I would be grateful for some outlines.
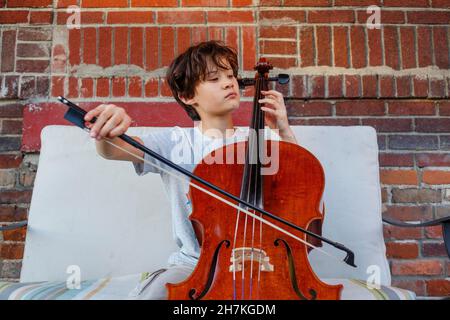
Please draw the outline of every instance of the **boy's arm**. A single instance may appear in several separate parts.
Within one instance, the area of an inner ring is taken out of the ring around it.
[[[143,163],[142,159],[139,159],[122,150],[121,150],[110,144],[103,139],[99,140],[96,140],[96,149],[99,155],[106,159],[110,160],[114,160],[129,161],[139,163]],[[131,153],[135,154],[141,158],[144,158],[144,152],[132,146],[118,137],[115,137],[110,141]],[[143,145],[143,141],[140,138],[135,136],[130,137]]]
[[[290,127],[289,125],[287,128],[287,129],[278,131],[281,134],[279,134],[282,141],[290,142],[296,144],[298,144],[294,133]]]

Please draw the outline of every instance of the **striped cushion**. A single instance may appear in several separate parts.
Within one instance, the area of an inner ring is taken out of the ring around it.
[[[98,280],[89,280],[80,282],[80,289],[68,289],[65,282],[48,282],[28,283],[0,282],[0,300],[106,300],[117,300],[130,299],[128,295],[135,287],[140,280],[141,274],[136,274],[127,276],[103,278]],[[412,300],[416,298],[415,294],[410,291],[398,288],[387,286],[383,286],[374,289],[369,288],[364,281],[351,279],[323,279],[323,281],[332,284],[343,284],[342,299],[345,300]]]

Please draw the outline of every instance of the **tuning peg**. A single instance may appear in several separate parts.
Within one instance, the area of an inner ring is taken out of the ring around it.
[[[269,77],[268,81],[276,81],[280,84],[287,84],[289,81],[290,80],[290,76],[287,74],[278,74],[278,76],[276,77]]]

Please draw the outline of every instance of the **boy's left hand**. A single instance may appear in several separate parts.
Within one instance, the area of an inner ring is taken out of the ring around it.
[[[286,107],[284,103],[284,99],[282,93],[274,90],[262,91],[261,92],[265,97],[257,102],[264,103],[264,104],[261,108],[261,110],[265,111],[265,120],[267,125],[272,129],[278,129],[281,133],[289,129],[289,125],[287,115]]]

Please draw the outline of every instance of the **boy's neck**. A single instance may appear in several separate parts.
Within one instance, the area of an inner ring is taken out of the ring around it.
[[[230,117],[203,118],[198,124],[199,129],[203,134],[213,138],[218,138],[229,137],[234,134],[234,127],[231,115]]]

